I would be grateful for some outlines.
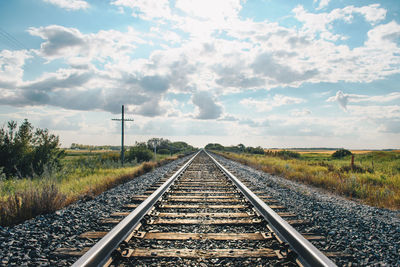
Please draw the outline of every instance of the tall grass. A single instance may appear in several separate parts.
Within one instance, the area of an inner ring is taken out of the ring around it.
[[[55,170],[49,167],[42,176],[23,179],[9,179],[11,180],[0,179],[0,226],[6,226],[13,225],[34,217],[38,215],[51,212],[66,206],[80,199],[86,200],[91,199],[103,192],[117,185],[151,171],[155,168],[178,158],[178,156],[163,158],[156,162],[145,162],[139,165],[119,168],[110,163],[98,164],[89,160],[80,166],[81,162],[79,160],[70,162],[61,170]]]
[[[308,154],[302,154],[300,158],[284,158],[268,155],[258,155],[227,153],[218,153],[226,157],[261,170],[265,172],[282,176],[290,180],[293,180],[325,189],[336,194],[359,200],[364,203],[378,207],[396,209],[400,209],[400,153],[396,152],[373,152],[356,156],[356,164],[350,168],[350,157],[342,159],[334,160],[328,155],[312,153]]]

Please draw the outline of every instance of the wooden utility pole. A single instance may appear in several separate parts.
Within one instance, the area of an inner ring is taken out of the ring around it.
[[[124,116],[124,105],[122,105],[122,114],[121,119],[113,119],[111,120],[117,121],[121,121],[121,164],[123,167],[124,161],[124,122],[127,121],[135,121],[132,119],[125,119]]]

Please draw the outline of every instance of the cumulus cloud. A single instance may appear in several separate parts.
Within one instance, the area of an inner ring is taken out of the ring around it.
[[[67,88],[71,89],[80,86],[82,86],[93,77],[93,73],[86,71],[78,71],[74,70],[60,69],[56,73],[46,74],[42,77],[36,80],[25,83],[21,88],[25,90],[31,90],[50,91],[62,88]]]
[[[76,29],[72,28],[68,28],[56,25],[51,25],[51,26],[36,28],[30,28],[29,33],[34,36],[38,36],[47,41],[41,44],[41,51],[43,55],[51,57],[58,56],[68,53],[72,50],[83,49],[85,48],[85,41],[82,34]]]
[[[235,18],[242,7],[240,2],[240,0],[217,1],[209,0],[197,1],[195,0],[176,0],[175,7],[183,11],[192,17],[209,20],[216,21],[222,21],[231,18]]]
[[[349,105],[348,108],[349,113],[354,116],[360,118],[377,120],[382,119],[386,119],[391,120],[396,119],[400,119],[400,105],[375,105],[370,105],[364,106],[358,105]]]
[[[153,19],[158,19],[162,18],[166,19],[171,17],[171,11],[169,5],[169,0],[148,0],[144,1],[140,0],[115,0],[110,4],[120,7],[125,7],[129,8],[133,10],[132,16],[137,17],[148,20]]]
[[[318,7],[315,9],[318,10],[325,8],[329,4],[330,0],[320,0]],[[312,1],[315,3],[319,1],[317,0]]]
[[[57,6],[64,9],[69,10],[74,10],[85,9],[89,8],[89,4],[86,1],[82,0],[43,0],[43,1]]]
[[[277,94],[272,97],[271,97],[264,99],[256,100],[258,99],[248,98],[244,99],[240,101],[240,104],[248,108],[256,107],[255,108],[256,110],[260,112],[264,112],[271,111],[273,108],[281,106],[288,105],[299,104],[305,102],[305,100],[301,98],[291,97],[283,95]]]
[[[396,21],[392,21],[386,24],[379,25],[372,29],[368,32],[368,39],[366,42],[366,46],[371,47],[375,47],[377,48],[381,46],[388,46],[393,49],[393,48],[397,48],[398,51],[397,42],[399,40],[400,36],[400,26]]]
[[[212,95],[208,92],[204,91],[200,91],[192,95],[192,103],[196,106],[197,110],[197,115],[196,113],[195,118],[205,120],[216,119],[220,117],[222,113],[222,106],[216,102]]]
[[[161,115],[167,112],[166,111],[160,104],[159,105],[160,99],[158,98],[153,98],[148,101],[134,109],[134,113],[149,117],[153,117]]]
[[[265,84],[264,79],[259,77],[251,77],[251,74],[247,73],[239,67],[232,67],[216,66],[216,72],[220,77],[214,81],[218,84],[225,87],[246,88],[258,88]]]
[[[387,11],[378,4],[371,4],[371,5],[359,7],[351,6],[347,6],[343,8],[337,8],[333,10],[328,13],[312,13],[305,10],[303,6],[300,5],[293,9],[294,14],[296,19],[303,23],[303,30],[311,34],[315,34],[320,33],[322,37],[326,39],[335,41],[339,39],[345,39],[346,37],[336,34],[331,33],[332,23],[337,20],[341,20],[351,24],[354,18],[354,14],[359,14],[363,15],[366,21],[373,25],[382,20],[385,19]],[[323,0],[319,3],[325,2],[324,0]]]
[[[39,122],[40,127],[43,128],[51,129],[52,131],[55,130],[72,131],[76,131],[81,129],[79,118],[76,116],[56,117],[46,116],[46,118],[41,118]]]
[[[356,94],[349,94],[343,93],[340,89],[336,94],[335,96],[332,96],[327,99],[327,102],[338,102],[341,107],[345,110],[347,110],[347,106],[349,102],[353,103],[366,102],[377,103],[381,103],[395,101],[399,99],[400,99],[400,93],[396,92],[390,93],[386,95],[377,95],[373,96]]]
[[[23,76],[24,72],[23,67],[26,60],[32,57],[30,52],[28,52],[25,50],[16,51],[4,50],[0,50],[0,88],[10,89],[14,87],[22,81]]]
[[[349,101],[349,96],[348,94],[344,94],[340,89],[336,94],[336,95],[331,97],[327,99],[327,102],[338,102],[341,107],[345,110],[347,109],[347,105]]]
[[[400,133],[400,118],[396,118],[392,119],[383,119],[377,120],[377,122],[379,125],[378,130],[379,132],[388,133],[392,133],[396,134]]]
[[[309,109],[305,108],[300,110],[299,109],[295,109],[291,111],[290,112],[291,115],[295,117],[302,117],[307,116],[312,114],[312,113]]]
[[[253,71],[257,74],[262,74],[273,79],[279,83],[289,84],[293,82],[307,80],[318,74],[318,70],[314,69],[306,70],[304,72],[300,72],[292,69],[288,66],[283,65],[278,63],[269,53],[265,53],[257,56],[255,60],[251,65]]]
[[[120,60],[125,55],[132,52],[136,48],[136,44],[145,42],[140,38],[138,33],[132,28],[128,28],[128,31],[125,33],[113,30],[105,31],[99,31],[98,33],[86,34],[82,34],[78,29],[74,28],[65,27],[57,25],[51,25],[49,26],[41,27],[37,28],[33,27],[29,28],[28,32],[33,36],[37,36],[45,40],[42,44],[38,54],[44,58],[51,60],[59,58],[71,59],[85,61],[96,59],[103,61],[110,58],[116,61]]]

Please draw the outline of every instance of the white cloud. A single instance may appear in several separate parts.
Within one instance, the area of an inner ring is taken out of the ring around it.
[[[349,113],[350,113],[356,118],[357,117],[363,119],[400,119],[400,106],[398,105],[387,105],[383,106],[373,105],[366,106],[354,105],[349,105],[348,108]]]
[[[364,15],[365,19],[372,24],[374,24],[385,19],[387,11],[383,8],[382,7],[381,9],[379,4],[372,4],[370,5],[357,8],[353,9],[356,10],[354,11]]]
[[[21,82],[23,77],[24,72],[23,67],[25,63],[26,59],[31,58],[31,53],[25,50],[16,51],[4,50],[0,50],[0,89],[3,88],[11,89]]]
[[[89,8],[89,5],[86,1],[82,0],[43,0],[43,1],[57,6],[61,8],[63,8],[67,10],[74,10],[85,9]]]
[[[329,4],[330,0],[320,0],[318,7],[315,9],[318,10],[325,8]],[[315,3],[319,1],[317,0],[312,1]]]
[[[273,96],[275,97],[258,100],[251,98],[247,98],[240,101],[240,104],[246,107],[251,109],[253,106],[259,112],[264,112],[271,111],[273,108],[281,106],[288,105],[299,104],[305,102],[305,100],[301,98],[291,97],[277,94]]]
[[[336,95],[331,97],[327,99],[327,102],[333,102],[337,101],[341,107],[345,110],[347,109],[347,105],[349,101],[349,96],[348,94],[344,94],[340,89],[339,91],[337,91]]]
[[[49,58],[73,54],[77,54],[81,51],[83,52],[88,49],[87,44],[84,38],[83,34],[81,34],[79,30],[72,28],[68,28],[56,25],[51,25],[51,26],[36,28],[30,28],[29,33],[34,36],[38,36],[47,41],[41,44],[41,55],[44,56],[51,57]]]
[[[308,33],[314,35],[318,33],[326,40],[336,41],[340,39],[346,39],[346,37],[338,34],[333,34],[331,31],[332,27],[332,23],[337,20],[342,20],[347,23],[351,23],[355,17],[353,15],[357,13],[363,15],[366,21],[373,25],[382,20],[385,19],[387,11],[378,4],[372,4],[370,5],[361,7],[347,6],[343,8],[337,8],[333,10],[328,13],[312,13],[305,10],[303,6],[300,5],[293,9],[294,14],[296,19],[303,23],[303,30]]]
[[[400,26],[396,21],[392,21],[386,24],[379,25],[372,29],[368,32],[368,39],[366,42],[366,46],[372,48],[378,48],[382,46],[390,46],[387,48],[392,49],[397,49],[394,52],[399,50],[397,46],[396,42],[400,37]]]
[[[169,0],[148,0],[144,1],[140,0],[116,0],[110,3],[119,7],[127,7],[133,10],[132,16],[137,17],[148,20],[155,19],[171,19],[171,10],[169,6]]]
[[[300,81],[304,81],[309,79],[313,77],[319,73],[317,69],[310,69],[301,71],[301,72],[293,69],[289,66],[285,64],[281,64],[272,56],[268,53],[258,54],[255,60],[250,66],[256,74],[262,74],[266,77],[272,78],[274,80],[278,83],[289,84]]]
[[[291,111],[290,112],[291,115],[295,117],[302,117],[307,116],[312,114],[312,113],[309,109],[305,108],[301,110],[297,109],[295,109]]]
[[[200,91],[192,95],[192,103],[196,106],[197,112],[197,113],[194,118],[205,120],[213,119],[217,119],[221,116],[222,112],[222,106],[216,102],[216,101],[210,93],[205,91]]]
[[[239,0],[218,1],[208,0],[199,1],[195,0],[176,0],[175,7],[183,11],[190,16],[202,20],[210,20],[215,22],[219,22],[224,21],[231,18],[235,18],[239,12],[241,8],[241,1]]]
[[[102,61],[107,58],[118,60],[126,54],[131,53],[136,47],[136,43],[144,43],[143,39],[140,38],[138,33],[132,28],[128,28],[128,31],[124,33],[116,30],[100,31],[98,33],[86,34],[82,34],[78,29],[65,27],[57,25],[51,25],[49,26],[36,28],[32,27],[27,31],[32,35],[41,37],[45,42],[42,43],[39,51],[39,55],[50,60],[58,58],[85,58],[90,60],[94,58]]]
[[[400,93],[396,92],[390,93],[386,95],[379,95],[373,96],[354,94],[346,94],[339,90],[336,94],[335,96],[332,96],[327,99],[327,102],[338,102],[341,107],[345,110],[347,110],[348,103],[370,102],[373,103],[381,103],[394,101],[398,99],[400,99]]]

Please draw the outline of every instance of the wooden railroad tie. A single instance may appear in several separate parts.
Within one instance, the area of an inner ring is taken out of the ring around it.
[[[266,248],[258,249],[213,249],[209,250],[191,249],[157,249],[138,248],[134,249],[128,249],[123,252],[122,257],[141,257],[154,258],[154,257],[161,258],[173,258],[177,257],[182,258],[206,258],[204,259],[213,258],[238,258],[249,257],[276,258],[278,257],[277,252],[271,249]]]

